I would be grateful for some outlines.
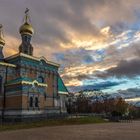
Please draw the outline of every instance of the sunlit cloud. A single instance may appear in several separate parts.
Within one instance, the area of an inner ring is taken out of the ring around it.
[[[73,79],[65,84],[67,85],[65,86],[74,86],[74,87],[78,86],[82,86],[84,84],[80,81],[75,79]]]
[[[140,98],[132,98],[130,99],[125,99],[125,101],[130,102],[135,102],[140,101]]]
[[[8,56],[16,54],[18,52],[18,48],[20,44],[21,41],[15,37],[14,36],[6,35],[5,34],[5,38],[4,38],[6,43],[3,49],[4,49],[4,52],[5,56]]]
[[[84,1],[78,0],[68,0],[70,1],[62,0],[57,1],[55,0],[47,0],[34,1],[30,0],[21,2],[17,0],[9,1],[0,0],[0,17],[1,21],[4,26],[4,31],[6,44],[4,48],[5,57],[18,53],[18,48],[21,42],[20,34],[18,34],[18,30],[22,22],[25,7],[30,7],[31,21],[35,30],[35,33],[32,40],[32,44],[34,48],[34,56],[40,57],[41,56],[45,56],[49,60],[54,61],[61,64],[60,71],[59,71],[62,76],[64,81],[67,86],[82,86],[79,88],[86,86],[90,83],[94,85],[96,80],[96,87],[101,83],[102,86],[108,86],[107,92],[111,91],[116,92],[120,89],[129,88],[132,84],[134,88],[140,86],[136,83],[137,79],[129,80],[131,79],[124,80],[127,76],[127,72],[121,72],[119,80],[114,81],[116,84],[108,82],[113,80],[113,77],[117,77],[116,69],[120,68],[121,62],[125,62],[123,66],[126,66],[129,61],[133,63],[140,59],[140,48],[139,50],[140,39],[139,12],[140,4],[139,0],[105,0],[88,0]],[[109,72],[113,69],[116,73]],[[125,80],[125,84],[121,82]],[[130,66],[127,67],[130,71]],[[131,73],[135,72],[133,69]]]

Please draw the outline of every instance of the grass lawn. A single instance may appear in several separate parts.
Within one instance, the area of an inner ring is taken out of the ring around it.
[[[22,123],[13,124],[5,125],[0,125],[0,131],[12,130],[23,129],[35,128],[38,127],[53,126],[69,125],[84,124],[100,123],[104,123],[108,121],[103,120],[102,118],[96,117],[83,117],[81,118],[69,118],[65,119],[51,120],[46,120],[34,122],[28,123],[24,123],[26,122]]]

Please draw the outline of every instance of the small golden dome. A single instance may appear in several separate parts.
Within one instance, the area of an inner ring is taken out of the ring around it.
[[[5,45],[5,41],[1,36],[0,38],[0,43],[3,47]]]
[[[3,38],[2,27],[3,27],[0,23],[0,45],[4,46],[5,44],[5,40]]]
[[[20,31],[20,34],[26,34],[33,35],[34,34],[34,30],[32,26],[30,26],[32,25],[26,22],[20,27],[19,33]]]

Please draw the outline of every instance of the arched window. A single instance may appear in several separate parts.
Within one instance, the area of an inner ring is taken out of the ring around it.
[[[31,38],[32,37],[28,35],[24,35],[23,37],[22,35],[22,40],[25,42],[30,42]]]
[[[46,61],[43,59],[40,60],[43,65],[46,65]]]
[[[44,78],[41,76],[38,77],[38,82],[43,83],[44,83]]]
[[[30,107],[33,107],[33,97],[30,97],[29,102]]]
[[[45,101],[47,97],[46,93],[45,92],[44,95]]]
[[[26,43],[27,41],[28,43],[28,37],[26,36],[24,38]]]
[[[35,107],[39,107],[38,102],[38,97],[35,97]]]

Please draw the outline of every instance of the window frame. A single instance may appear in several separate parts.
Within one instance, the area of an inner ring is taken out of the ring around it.
[[[34,97],[34,106],[35,108],[39,108],[39,97],[36,96]],[[36,101],[38,101],[36,102]],[[36,100],[37,99],[37,100]]]
[[[31,96],[29,97],[29,108],[34,108],[34,99],[33,96]],[[31,103],[32,103],[32,106]],[[31,100],[31,99],[33,99]],[[32,101],[32,102],[31,101]]]

